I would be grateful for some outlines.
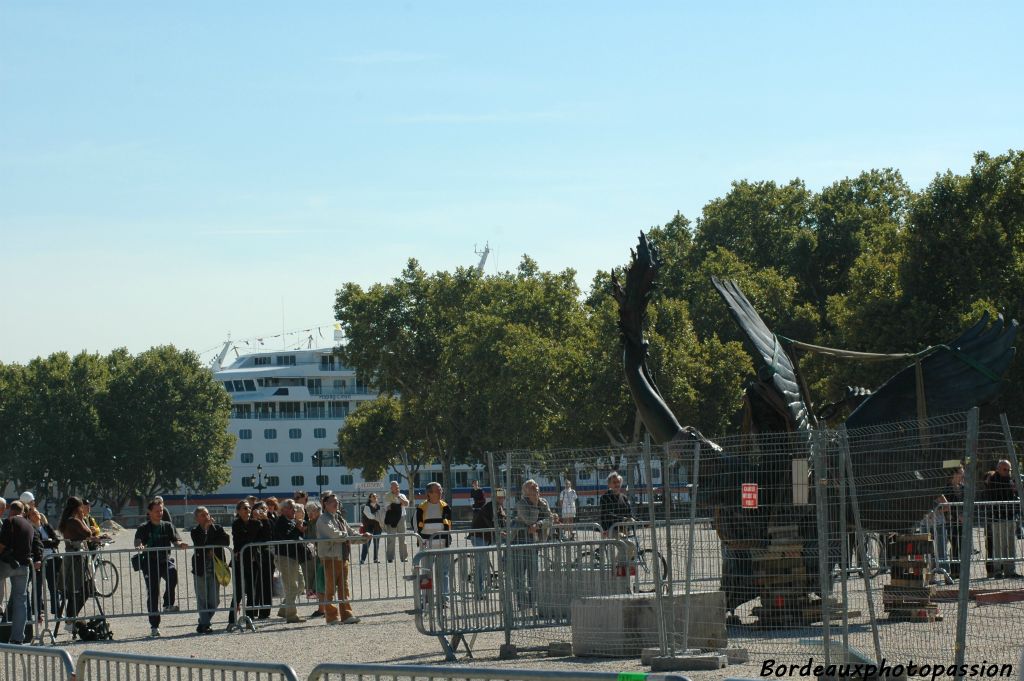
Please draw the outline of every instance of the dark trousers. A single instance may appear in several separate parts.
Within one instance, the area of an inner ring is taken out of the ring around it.
[[[244,570],[244,594],[246,601],[246,615],[252,618],[269,618],[273,601],[272,582],[274,566],[272,558],[263,548],[250,551],[242,551],[248,562],[241,566]]]
[[[158,554],[150,554],[146,568],[143,572],[147,591],[147,606],[149,614],[149,620],[151,627],[158,627],[161,621],[160,610],[160,578],[165,581],[164,607],[170,602],[173,603],[173,590],[177,583],[176,569],[172,563]]]

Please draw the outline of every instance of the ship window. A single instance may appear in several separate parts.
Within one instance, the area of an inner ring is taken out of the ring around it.
[[[653,468],[652,471],[652,479],[660,479],[661,472],[659,468]]]
[[[265,482],[268,487],[275,487],[279,486],[280,482],[279,476],[267,476]]]
[[[316,484],[319,486],[329,484],[329,476],[325,475],[317,475],[316,478]]]
[[[254,476],[245,476],[241,478],[241,487],[255,487]]]
[[[468,473],[467,471],[459,471],[455,473],[455,487],[469,487]]]
[[[255,382],[251,379],[245,379],[244,383],[246,391],[255,391],[256,389]]]
[[[254,459],[254,454],[250,452],[241,452],[240,455],[240,462],[244,464],[252,463]]]
[[[263,366],[271,364],[271,360],[269,356],[260,356],[254,358],[254,366]]]
[[[266,452],[265,458],[267,463],[277,463],[279,458],[277,452]]]
[[[349,474],[342,474],[340,477],[340,484],[345,485],[353,485],[353,475]]]
[[[304,476],[300,475],[291,477],[291,484],[296,487],[300,487],[304,485]]]
[[[286,365],[290,365],[294,366],[296,363],[296,359],[294,355],[286,355],[282,356],[276,356],[276,364],[281,366]]]
[[[276,439],[277,435],[276,429],[264,429],[264,439]]]
[[[289,439],[301,439],[302,435],[301,429],[297,428],[293,428],[289,430]]]
[[[224,381],[223,383],[225,387],[225,389],[229,392],[233,392],[233,383],[230,381]]]
[[[238,435],[239,439],[243,439],[243,440],[252,438],[252,433],[251,429],[241,429]]]
[[[314,428],[314,437],[318,439],[326,439],[326,428]]]
[[[294,451],[290,453],[290,458],[291,462],[295,463],[299,463],[303,461],[303,453],[300,451]]]
[[[244,390],[244,385],[243,381],[239,380],[235,380],[237,381],[234,381],[234,388],[236,392],[243,392]]]
[[[589,480],[591,476],[590,471],[579,471],[577,474],[577,480]]]
[[[400,482],[401,480],[401,474],[397,473],[393,473],[388,477],[390,477],[390,481]]]

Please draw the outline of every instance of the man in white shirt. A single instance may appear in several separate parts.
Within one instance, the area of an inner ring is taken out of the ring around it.
[[[408,562],[408,543],[406,539],[397,536],[406,530],[404,520],[409,502],[408,498],[401,493],[398,481],[392,481],[390,485],[390,491],[384,494],[382,507],[384,511],[383,531],[386,535],[386,558],[389,563],[393,562],[395,555],[395,543],[398,542],[400,551],[401,562]]]

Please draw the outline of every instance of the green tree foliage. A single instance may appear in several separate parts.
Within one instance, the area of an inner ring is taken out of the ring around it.
[[[174,490],[184,484],[198,490],[215,489],[228,480],[235,439],[227,431],[231,399],[193,352],[182,352],[167,345],[133,356],[120,349],[105,357],[84,353],[71,357],[64,352],[36,359],[25,366],[13,365],[1,367],[0,381],[11,389],[0,392],[0,419],[11,425],[0,440],[0,458],[4,463],[3,474],[21,488],[35,488],[39,498],[45,498],[48,482],[60,493],[76,493],[99,496],[118,509],[132,497],[144,498],[160,492]]]

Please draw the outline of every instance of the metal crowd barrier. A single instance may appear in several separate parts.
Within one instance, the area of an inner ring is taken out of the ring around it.
[[[64,650],[17,645],[0,644],[0,677],[6,681],[72,681],[74,677],[74,665],[69,654]]]
[[[295,553],[302,557],[306,547],[310,548],[313,560],[299,560],[302,588],[296,598],[296,605],[303,607],[338,603],[344,599],[337,598],[332,601],[306,598],[306,593],[314,589],[319,560],[317,547],[333,540],[329,539],[257,542],[246,545],[237,557],[240,564],[249,568],[238,571],[242,580],[241,592],[247,611],[267,611],[275,608],[275,601],[281,602],[284,592],[275,593],[273,586],[266,584],[267,580],[275,580],[279,547],[296,547]],[[362,544],[352,543],[349,561],[349,603],[405,599],[413,597],[413,587],[409,578],[412,564],[400,561],[401,549],[396,545],[394,562],[389,562],[385,559],[360,565],[358,557]],[[406,544],[408,557],[414,557],[419,538],[416,533],[405,532],[398,534],[386,535]]]
[[[470,649],[470,637],[483,632],[509,631],[516,629],[569,626],[571,618],[571,603],[576,597],[630,593],[630,578],[628,566],[629,547],[623,540],[605,540],[503,544],[485,547],[425,549],[414,558],[416,627],[422,634],[439,638],[448,660],[455,660],[455,651],[462,642]]]
[[[208,681],[230,679],[234,681],[299,681],[296,673],[289,665],[281,663],[264,663],[218,660],[148,656],[123,653],[85,651],[78,657],[75,667],[78,681],[136,681],[141,678],[150,681]]]
[[[418,665],[346,664],[321,664],[314,668],[307,681],[525,681],[689,681],[688,677],[676,674],[647,673],[639,672],[621,673],[578,670],[567,671],[555,670],[504,669],[467,667],[446,667]]]
[[[51,569],[55,570],[57,587],[62,594],[52,613],[46,584],[43,589],[47,606],[42,609],[44,623],[36,638],[42,643],[47,635],[51,641],[59,634],[61,624],[71,627],[75,622],[88,620],[101,614],[108,619],[184,613],[199,614],[192,563],[197,548],[190,546],[185,549],[167,548],[95,550],[52,554],[44,557],[42,574]],[[217,606],[213,612],[227,612],[235,608],[233,584],[224,587],[217,585]],[[156,611],[150,612],[146,574],[154,578],[161,592]],[[169,585],[173,585],[173,600],[168,604],[165,598]],[[135,560],[143,569],[135,571],[132,559],[138,556]],[[230,551],[225,548],[224,557],[230,560]],[[84,591],[73,588],[83,586]]]

